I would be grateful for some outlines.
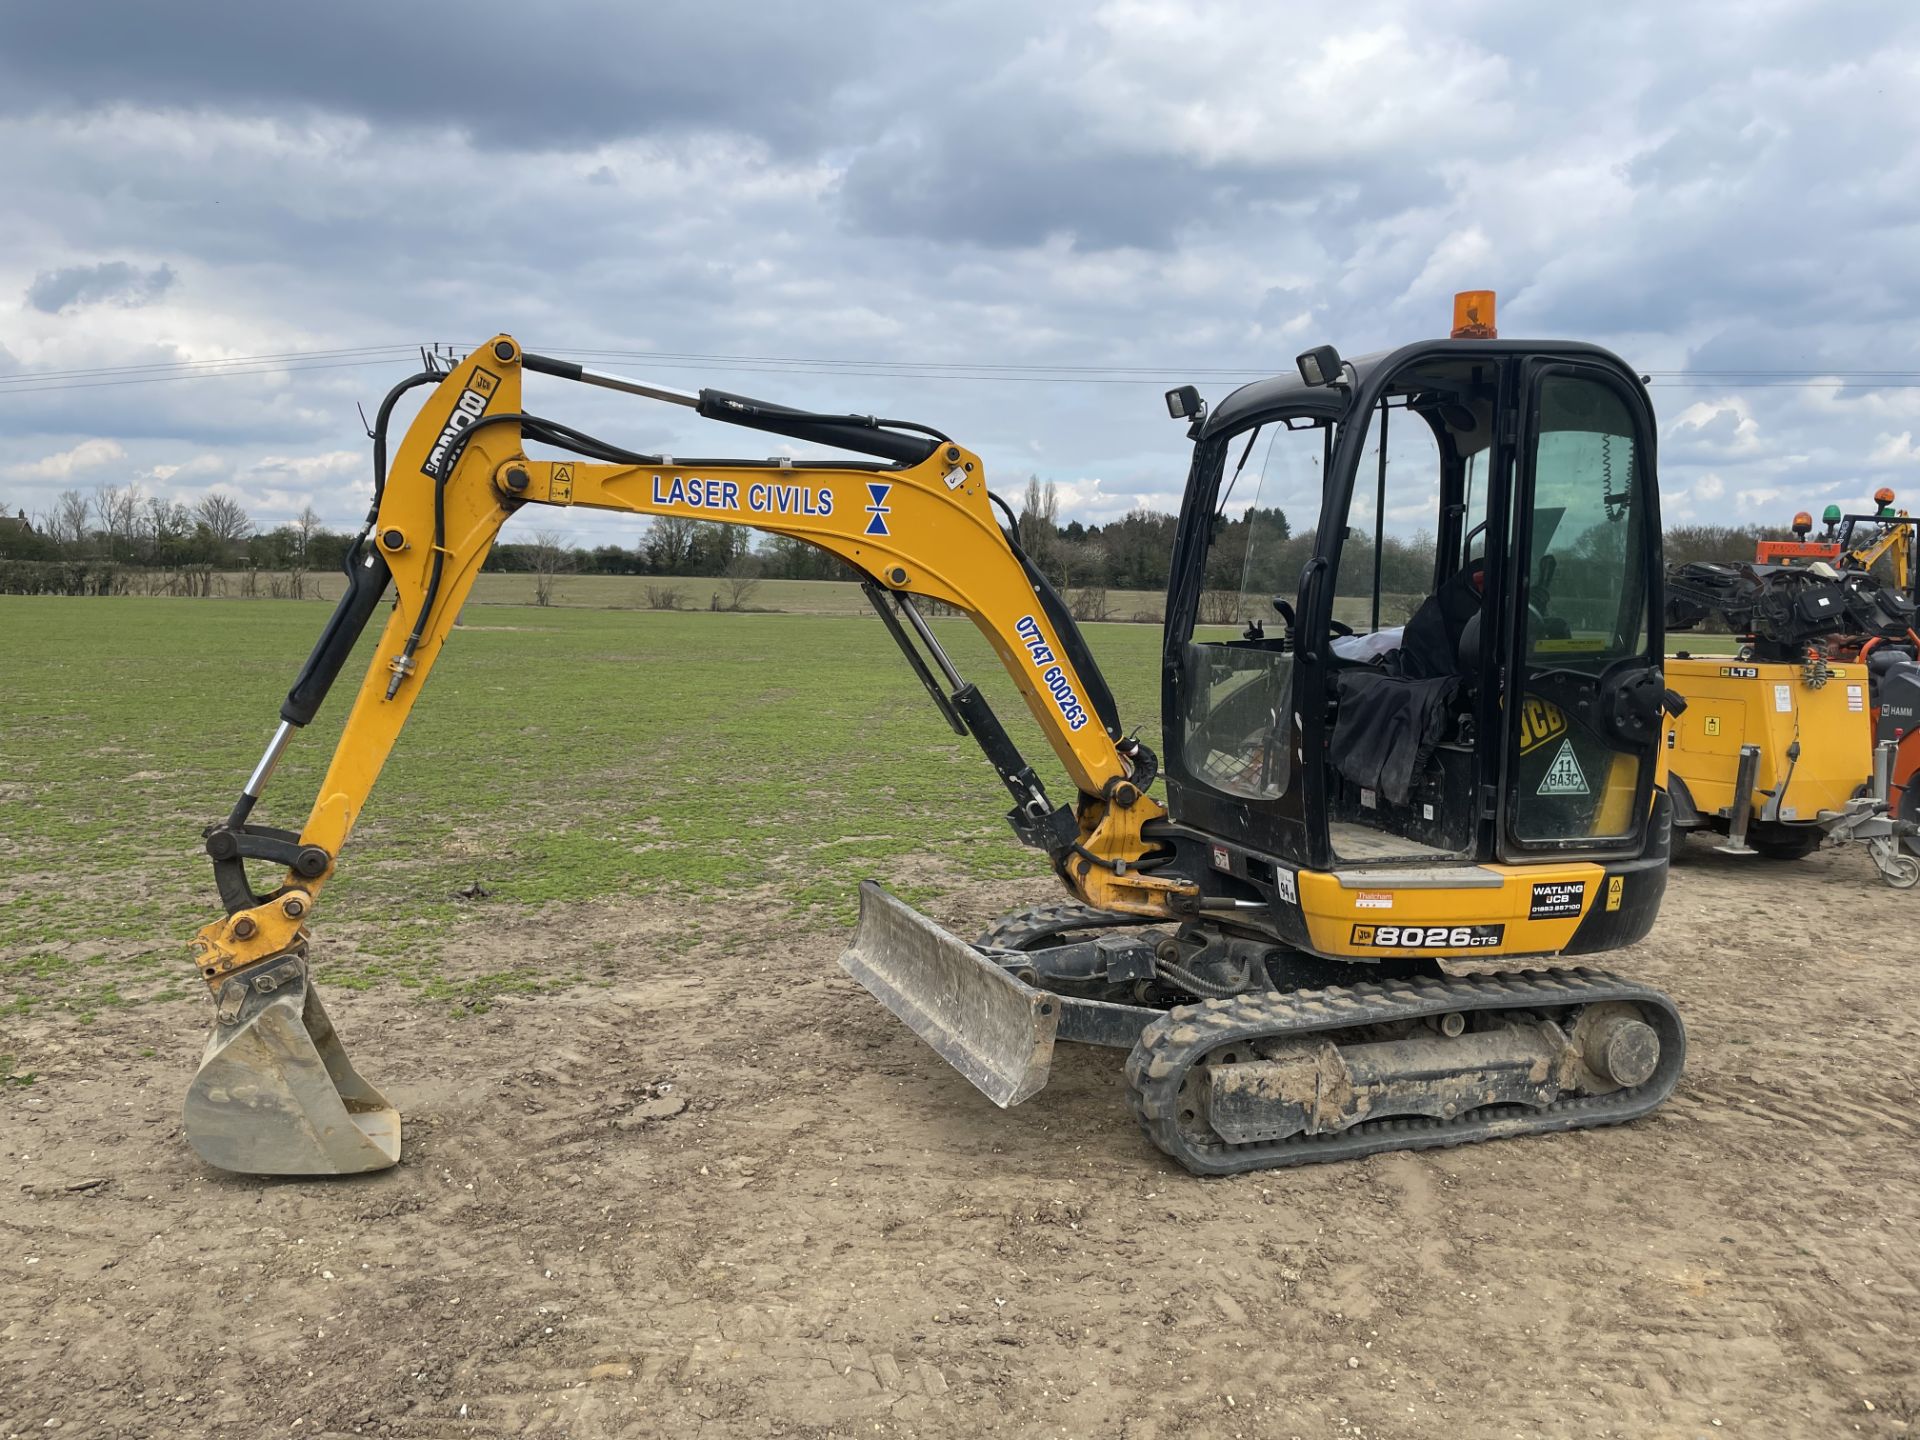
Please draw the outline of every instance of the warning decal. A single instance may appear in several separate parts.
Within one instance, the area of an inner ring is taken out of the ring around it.
[[[1537,790],[1537,795],[1587,795],[1591,793],[1574,751],[1571,738],[1563,742]]]

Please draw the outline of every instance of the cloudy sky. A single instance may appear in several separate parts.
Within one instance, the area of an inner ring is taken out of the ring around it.
[[[1068,514],[1105,520],[1139,504],[1176,507],[1186,447],[1158,392],[1188,378],[1214,396],[1322,341],[1353,354],[1444,331],[1456,288],[1497,288],[1502,333],[1596,338],[1656,376],[1669,518],[1760,520],[1864,498],[1883,482],[1920,501],[1920,12],[1909,0],[1568,6],[1520,0],[1345,7],[1223,3],[719,3],[411,4],[22,3],[0,9],[0,507],[42,511],[61,490],[129,481],[187,500],[223,488],[269,527],[309,504],[343,528],[364,511],[369,461],[355,409],[412,369],[404,347],[510,331],[539,351],[630,352],[599,363],[689,389],[709,384],[790,403],[918,418],[962,438],[1010,491],[1032,472],[1061,484]],[[762,453],[676,410],[531,380],[530,406],[643,450]],[[191,380],[146,367],[241,360]],[[637,523],[598,527],[629,544]]]

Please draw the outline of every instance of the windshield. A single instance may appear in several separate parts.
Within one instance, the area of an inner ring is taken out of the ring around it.
[[[1334,430],[1322,420],[1275,421],[1233,439],[1229,446],[1226,476],[1212,521],[1197,622],[1191,640],[1181,650],[1183,709],[1180,761],[1188,774],[1212,788],[1240,798],[1275,800],[1288,790],[1293,774],[1291,613],[1303,566],[1313,553],[1313,529]],[[1307,526],[1296,529],[1295,516],[1306,516]]]
[[[1233,441],[1229,471],[1214,518],[1199,617],[1201,627],[1233,627],[1237,634],[1256,624],[1264,631],[1277,622],[1276,596],[1291,606],[1302,568],[1313,552],[1313,523],[1319,509],[1325,463],[1335,431],[1324,421],[1273,422]]]

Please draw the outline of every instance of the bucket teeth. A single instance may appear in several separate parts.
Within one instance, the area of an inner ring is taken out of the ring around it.
[[[210,1165],[238,1173],[323,1176],[378,1170],[397,1164],[400,1150],[400,1113],[355,1071],[298,956],[253,972],[228,978],[216,997],[216,1024],[185,1101],[184,1130],[195,1151]]]
[[[1031,1096],[1047,1083],[1059,1017],[1059,1004],[1053,995],[1022,983],[1015,975],[869,881],[862,883],[860,921],[854,939],[841,958],[842,967],[995,1104],[1008,1108]]]

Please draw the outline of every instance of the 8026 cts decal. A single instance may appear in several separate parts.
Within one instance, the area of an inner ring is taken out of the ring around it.
[[[1504,924],[1446,925],[1387,925],[1357,924],[1352,927],[1351,944],[1372,948],[1427,951],[1483,948],[1498,948],[1504,937]]]

